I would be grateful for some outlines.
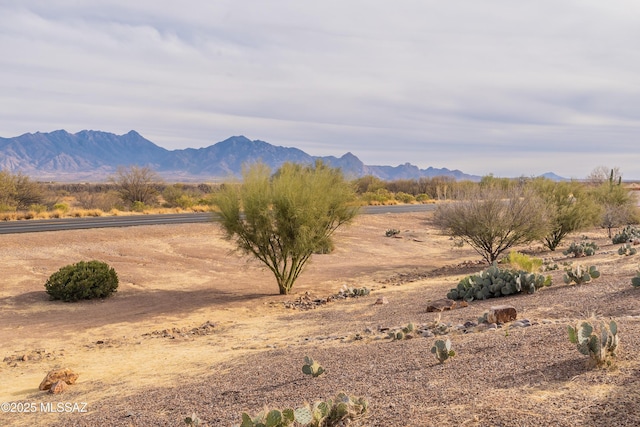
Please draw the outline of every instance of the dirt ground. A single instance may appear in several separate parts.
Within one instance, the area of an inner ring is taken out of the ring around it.
[[[328,398],[341,391],[366,398],[371,405],[367,415],[353,426],[506,425],[640,425],[640,303],[640,289],[631,288],[630,280],[637,270],[640,255],[622,258],[600,229],[586,233],[602,246],[596,256],[579,260],[599,266],[603,277],[581,287],[562,284],[561,271],[551,272],[555,284],[537,293],[471,303],[469,307],[441,313],[426,313],[427,302],[439,299],[464,276],[481,269],[479,256],[469,247],[459,248],[429,226],[427,214],[364,215],[337,233],[334,253],[315,256],[296,284],[293,295],[280,296],[271,273],[255,261],[235,252],[214,223],[2,235],[0,298],[0,401],[16,412],[0,412],[0,425],[60,425],[177,426],[194,411],[206,426],[239,425],[241,412],[258,413],[264,408],[300,407],[304,402]],[[47,278],[64,265],[93,258],[106,262],[116,269],[121,282],[117,293],[106,300],[69,303],[50,301],[43,288]],[[567,340],[566,325],[592,316],[618,320],[622,347],[615,370],[587,369],[585,359]],[[385,330],[408,324],[424,325],[435,322],[448,325],[457,356],[440,366],[429,351],[435,337],[391,342]],[[463,334],[457,326],[475,320],[493,305],[512,304],[533,326]],[[78,382],[60,396],[37,391],[48,370],[68,367],[80,375]],[[335,294],[345,285],[373,289],[368,297],[335,300],[311,310],[285,308],[298,300],[315,300]],[[312,354],[328,371],[314,380],[300,372],[304,356]],[[575,261],[559,253],[543,252],[540,244],[521,249],[562,262]],[[399,238],[384,237],[386,229],[401,229]],[[390,304],[373,305],[379,297],[386,297]]]

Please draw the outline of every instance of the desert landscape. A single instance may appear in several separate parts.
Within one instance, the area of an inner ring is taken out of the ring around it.
[[[370,406],[365,416],[350,423],[359,426],[640,426],[640,290],[631,286],[640,255],[621,257],[604,230],[594,229],[570,237],[576,240],[586,235],[601,247],[594,256],[577,261],[598,266],[602,277],[580,286],[563,284],[561,270],[550,271],[554,284],[534,294],[471,302],[468,307],[440,312],[427,312],[428,303],[441,299],[461,278],[487,267],[469,246],[459,247],[429,224],[429,213],[360,215],[352,225],[338,230],[333,253],[314,256],[289,295],[279,296],[273,275],[259,263],[236,252],[215,223],[5,235],[0,249],[3,271],[0,293],[0,403],[37,404],[33,413],[0,412],[1,425],[122,426],[179,426],[195,412],[202,426],[239,426],[242,412],[257,414],[265,408],[288,408],[335,396],[340,391],[365,398]],[[121,283],[116,294],[107,299],[70,303],[49,300],[43,286],[48,277],[64,265],[90,259],[102,260],[116,269]],[[592,369],[567,337],[567,326],[591,317],[617,320],[621,346],[614,369]],[[393,341],[386,334],[411,322],[423,330],[435,326],[450,338],[457,355],[440,365],[430,350],[437,336]],[[511,304],[526,322],[480,331],[470,325],[494,305]],[[49,370],[66,367],[79,374],[78,381],[62,394],[54,395],[37,389]],[[535,244],[516,249],[560,263],[577,260]],[[305,356],[313,356],[327,371],[315,379],[300,371]],[[344,286],[372,289],[369,296],[331,299]],[[71,403],[71,411],[41,411],[41,403]],[[397,237],[385,237],[387,229],[401,230]],[[383,297],[388,304],[374,304]]]

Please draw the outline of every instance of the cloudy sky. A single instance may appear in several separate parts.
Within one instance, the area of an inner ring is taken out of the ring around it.
[[[209,146],[234,134],[301,149],[312,155],[341,155],[349,151],[369,165],[396,165],[409,162],[420,167],[445,167],[479,175],[530,176],[552,171],[567,177],[582,178],[597,166],[619,166],[625,178],[640,179],[640,2],[636,0],[395,0],[327,0],[311,2],[296,0],[184,0],[176,3],[147,0],[0,0],[0,137],[13,137],[29,132],[99,130],[120,134],[134,129],[153,142],[168,149]]]

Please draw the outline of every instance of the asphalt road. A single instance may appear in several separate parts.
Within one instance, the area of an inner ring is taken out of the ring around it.
[[[0,234],[8,234],[82,229],[137,226],[144,225],[162,225],[209,222],[213,220],[213,215],[209,213],[187,213],[181,214],[138,215],[70,218],[39,220],[27,220],[0,222]],[[363,207],[361,213],[366,214],[374,214],[420,212],[434,211],[436,205],[430,204],[415,205],[371,206]]]

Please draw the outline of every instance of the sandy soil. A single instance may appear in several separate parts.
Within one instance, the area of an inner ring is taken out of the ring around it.
[[[535,294],[472,303],[469,307],[444,313],[426,313],[427,302],[441,298],[465,275],[480,270],[479,257],[469,247],[455,248],[452,241],[429,227],[425,213],[389,215],[365,215],[338,233],[333,254],[315,256],[289,296],[279,296],[271,273],[256,262],[234,252],[215,224],[203,224],[5,235],[0,252],[4,272],[0,281],[0,393],[0,402],[35,404],[35,413],[0,413],[0,425],[120,425],[124,426],[183,425],[183,419],[194,411],[209,427],[239,424],[242,410],[255,414],[266,406],[281,408],[332,396],[341,391],[368,398],[371,408],[367,417],[354,425],[396,426],[407,425],[640,425],[640,360],[640,291],[630,286],[640,255],[622,258],[599,229],[586,233],[602,246],[597,255],[581,261],[599,266],[603,277],[580,287],[563,285],[560,271],[552,272],[556,284]],[[103,301],[68,303],[49,301],[43,286],[48,276],[64,265],[93,258],[114,266],[121,280],[117,294]],[[622,346],[616,370],[587,370],[585,358],[566,339],[566,324],[591,316],[618,320]],[[429,351],[435,337],[391,342],[383,331],[409,323],[424,324],[435,322],[450,324],[450,335],[458,355],[440,366]],[[461,334],[455,326],[476,319],[492,305],[511,304],[535,325],[525,328],[503,328],[490,332]],[[285,308],[285,304],[310,294],[312,299],[335,295],[343,285],[373,288],[371,296],[334,301],[310,311]],[[50,395],[36,388],[49,369],[68,367],[81,375],[64,395]],[[307,378],[299,371],[306,354],[320,361],[328,373],[318,378]],[[78,403],[74,413],[52,413],[40,404]],[[526,248],[540,256],[573,262],[560,253],[543,253],[536,245]],[[388,228],[401,229],[401,238],[387,238],[384,234]],[[386,306],[372,304],[383,295],[390,301]]]

